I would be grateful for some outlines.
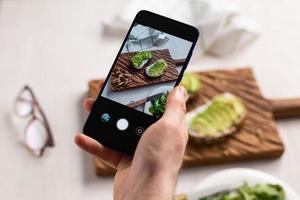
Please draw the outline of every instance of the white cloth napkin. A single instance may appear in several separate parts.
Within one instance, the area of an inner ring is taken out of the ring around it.
[[[103,21],[105,32],[114,34],[125,33],[128,29],[129,25],[138,11],[144,9],[176,19],[193,25],[199,28],[201,36],[200,39],[200,47],[203,53],[207,53],[216,56],[224,56],[243,48],[256,39],[260,32],[258,25],[249,18],[243,14],[241,12],[237,5],[227,0],[145,0],[130,0],[126,7],[125,7],[116,14]]]

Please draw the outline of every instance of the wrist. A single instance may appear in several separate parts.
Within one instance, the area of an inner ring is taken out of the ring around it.
[[[128,192],[126,196],[123,200],[136,200],[140,199],[147,200],[156,200],[158,199],[171,200],[173,196],[175,189],[177,177],[177,172],[165,171],[163,170],[147,169],[147,166],[142,172],[136,173],[132,179],[130,177],[130,180],[135,180],[135,184],[128,184],[130,185],[134,185],[134,187],[128,189]],[[139,174],[137,178],[136,174]]]

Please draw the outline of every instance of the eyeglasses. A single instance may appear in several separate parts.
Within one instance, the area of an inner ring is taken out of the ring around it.
[[[22,88],[15,101],[14,106],[14,111],[17,116],[21,118],[27,118],[29,119],[22,134],[22,141],[29,150],[36,155],[40,157],[43,155],[44,151],[47,147],[54,147],[54,140],[50,128],[48,121],[43,111],[34,94],[32,89],[27,85]]]

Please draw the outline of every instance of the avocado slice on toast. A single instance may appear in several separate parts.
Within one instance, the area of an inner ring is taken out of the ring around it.
[[[148,63],[148,61],[150,61],[153,56],[152,55],[151,51],[141,51],[143,52],[139,52],[132,57],[131,60],[132,66],[136,69],[140,69]]]
[[[154,78],[162,76],[166,71],[167,69],[168,64],[167,63],[164,59],[158,59],[157,61],[152,64],[147,67],[146,68],[146,74],[150,77]]]
[[[245,106],[241,100],[237,97],[229,93],[223,93],[223,94],[216,96],[209,102],[204,105],[200,106],[194,110],[187,113],[187,120],[189,132],[190,137],[195,141],[199,141],[205,143],[213,143],[219,141],[225,137],[235,132],[244,119],[246,115],[246,110]]]

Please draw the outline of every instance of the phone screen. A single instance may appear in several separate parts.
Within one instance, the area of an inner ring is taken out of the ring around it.
[[[193,44],[192,42],[147,26],[136,23],[134,23],[127,37],[120,53],[115,62],[107,81],[102,91],[101,96],[132,108],[152,116],[159,119],[163,113],[169,91],[173,89],[178,79],[183,66]]]

